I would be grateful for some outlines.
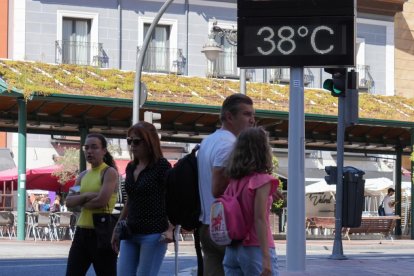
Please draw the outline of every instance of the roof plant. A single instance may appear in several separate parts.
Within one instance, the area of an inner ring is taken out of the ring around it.
[[[40,95],[63,94],[97,96],[129,99],[133,99],[133,92],[135,72],[112,69],[101,69],[89,66],[83,66],[64,64],[59,65],[25,61],[16,61],[0,59],[0,89],[0,93],[2,86],[11,91],[21,91],[27,99],[34,93]],[[208,78],[181,76],[170,74],[149,74],[143,73],[142,82],[146,84],[148,91],[148,101],[183,103],[220,106],[225,97],[239,91],[239,81]],[[359,114],[360,118],[366,118],[414,122],[414,99],[395,96],[383,96],[364,93],[359,93]],[[289,105],[289,86],[277,84],[247,82],[247,94],[253,98],[256,108],[266,110],[288,111]],[[326,90],[314,88],[305,88],[305,112],[309,114],[330,115],[337,115],[337,98],[333,97]]]

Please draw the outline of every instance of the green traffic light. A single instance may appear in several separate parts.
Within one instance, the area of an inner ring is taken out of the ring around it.
[[[339,95],[342,93],[343,93],[343,91],[335,87],[334,82],[332,79],[326,79],[323,84],[323,88],[329,91],[334,94]]]
[[[329,91],[332,91],[333,89],[333,80],[331,79],[326,79],[323,84],[323,88]]]

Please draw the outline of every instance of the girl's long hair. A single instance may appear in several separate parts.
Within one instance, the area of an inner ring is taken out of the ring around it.
[[[233,150],[227,162],[226,171],[227,176],[234,179],[240,179],[255,172],[260,173],[271,173],[273,168],[272,161],[272,153],[267,134],[265,130],[261,127],[254,127],[245,129],[241,132],[237,139]]]
[[[103,148],[107,150],[107,151],[103,158],[103,162],[107,164],[107,165],[116,169],[117,171],[117,167],[113,157],[109,151],[108,152],[107,143],[106,137],[99,133],[92,133],[87,135],[87,138],[96,138],[100,140],[102,147]]]
[[[153,124],[149,123],[145,121],[140,121],[129,128],[127,132],[127,136],[129,137],[134,134],[142,138],[148,150],[149,165],[151,166],[158,162],[161,157],[162,159],[163,155],[161,148],[160,142],[157,131]],[[134,158],[133,162],[138,165],[138,160]]]

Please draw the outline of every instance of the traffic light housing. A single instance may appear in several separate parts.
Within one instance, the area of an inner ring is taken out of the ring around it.
[[[157,113],[149,111],[145,111],[144,114],[144,121],[145,121],[154,125],[154,126],[157,130],[161,129],[161,123],[159,122],[154,122],[161,119],[161,113]]]
[[[335,166],[325,166],[325,171],[327,174],[327,176],[325,176],[325,180],[329,185],[333,184],[337,184],[337,167]]]
[[[332,79],[326,79],[323,84],[323,88],[330,91],[332,96],[337,97],[343,97],[345,96],[348,84],[347,77],[348,77],[347,68],[325,68],[324,71],[332,75]]]

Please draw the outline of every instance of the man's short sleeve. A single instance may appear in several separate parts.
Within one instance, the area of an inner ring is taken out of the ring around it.
[[[233,149],[234,145],[234,140],[232,139],[228,139],[220,141],[219,140],[220,146],[216,148],[213,161],[213,167],[225,167],[225,163],[226,163]]]

